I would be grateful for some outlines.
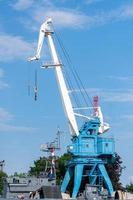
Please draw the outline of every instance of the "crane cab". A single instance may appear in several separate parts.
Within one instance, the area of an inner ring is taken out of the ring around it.
[[[98,119],[96,118],[97,119],[90,120],[84,124],[82,128],[80,129],[80,133],[78,137],[74,137],[72,140],[72,145],[68,146],[68,152],[75,156],[79,156],[79,155],[83,157],[98,157],[103,158],[108,157],[113,155],[115,151],[114,139],[112,138],[106,138],[106,137],[99,134],[99,131],[98,133],[100,123]]]

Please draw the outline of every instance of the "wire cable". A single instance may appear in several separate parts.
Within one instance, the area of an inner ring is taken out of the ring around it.
[[[91,99],[86,91],[82,82],[75,68],[72,64],[70,57],[63,44],[61,41],[60,37],[58,36],[55,30],[54,29],[55,35],[60,46],[62,50],[62,52],[63,52],[66,59],[68,65],[71,70],[72,73],[77,85],[80,92],[86,105],[88,106],[88,100],[87,102],[86,98],[87,96],[87,98],[90,102],[93,108],[93,104]],[[86,94],[86,97],[85,96]]]

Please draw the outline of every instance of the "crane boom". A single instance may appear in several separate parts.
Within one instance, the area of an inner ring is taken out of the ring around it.
[[[39,35],[37,51],[35,56],[29,59],[29,61],[38,60],[40,57],[41,50],[43,45],[44,37],[44,36],[47,37],[50,50],[53,61],[53,63],[55,71],[58,84],[62,99],[62,100],[64,107],[65,112],[67,117],[71,132],[72,137],[80,135],[79,134],[78,127],[74,113],[72,106],[72,104],[69,96],[68,91],[64,78],[60,63],[57,54],[52,36],[53,31],[51,31],[51,26],[50,28],[51,21],[50,17],[49,19],[45,21],[42,25],[40,29],[40,33]]]

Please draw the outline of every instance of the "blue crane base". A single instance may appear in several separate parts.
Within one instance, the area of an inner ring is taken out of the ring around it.
[[[73,137],[72,140],[72,145],[68,146],[68,152],[72,154],[72,158],[70,162],[68,164],[66,173],[63,181],[61,187],[61,193],[65,193],[68,185],[71,179],[74,178],[74,184],[72,194],[72,198],[76,198],[80,190],[81,182],[83,181],[84,177],[87,177],[88,183],[92,186],[96,186],[98,187],[99,195],[102,191],[103,183],[107,190],[108,194],[111,198],[113,192],[113,188],[112,184],[105,167],[105,164],[110,162],[111,163],[113,155],[114,155],[114,139],[112,138],[106,138],[99,135],[99,129],[100,123],[98,118],[96,118],[88,121],[82,126],[79,132],[79,136],[77,137]]]

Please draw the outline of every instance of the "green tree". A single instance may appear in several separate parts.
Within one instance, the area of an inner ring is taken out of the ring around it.
[[[19,173],[15,172],[13,176],[12,174],[11,177],[15,177],[14,176],[21,178],[25,178],[27,175],[27,173]]]
[[[106,164],[106,168],[112,183],[115,190],[117,190],[122,189],[122,185],[120,181],[120,177],[124,168],[126,168],[121,164],[123,163],[121,157],[116,153],[115,152],[114,161],[114,162],[110,164]],[[71,154],[66,153],[60,157],[56,160],[56,180],[57,184],[61,184],[61,183],[63,179],[67,168],[67,164],[69,160],[71,160],[72,157]],[[46,167],[46,164],[49,168],[50,167],[50,163],[47,158],[43,157],[40,157],[38,160],[34,161],[34,166],[30,168],[29,174],[32,175],[38,176],[41,173],[39,172],[45,171]],[[69,188],[70,192],[71,191],[73,183],[71,182],[68,188]],[[86,180],[81,183],[84,185]],[[88,183],[88,178],[87,181]]]
[[[3,179],[8,176],[7,175],[7,174],[1,171],[0,172],[0,196],[2,194],[3,188]]]
[[[29,175],[34,176],[39,176],[40,174],[40,172],[45,172],[47,169],[48,167],[49,169],[50,163],[46,157],[40,157],[38,160],[34,161],[34,166],[30,167],[29,174]]]
[[[70,160],[71,160],[72,156],[71,154],[67,153],[65,153],[65,154],[58,158],[56,162],[56,182],[59,186],[61,184],[65,175],[67,169],[67,165]],[[73,179],[71,179],[67,188],[68,192],[69,190],[70,195],[72,194],[73,184]]]
[[[131,193],[133,193],[133,183],[131,182],[130,184],[126,186],[127,191]]]
[[[71,158],[72,157],[71,154],[66,153],[60,157],[56,160],[56,178],[57,184],[60,184],[61,183],[63,179],[67,168],[67,164],[68,162]]]
[[[122,185],[121,181],[120,183],[120,178],[122,174],[123,169],[126,169],[124,168],[126,167],[121,164],[123,163],[121,157],[116,153],[115,152],[114,161],[115,162],[107,164],[106,167],[108,173],[112,183],[114,190],[118,190],[123,188]]]

